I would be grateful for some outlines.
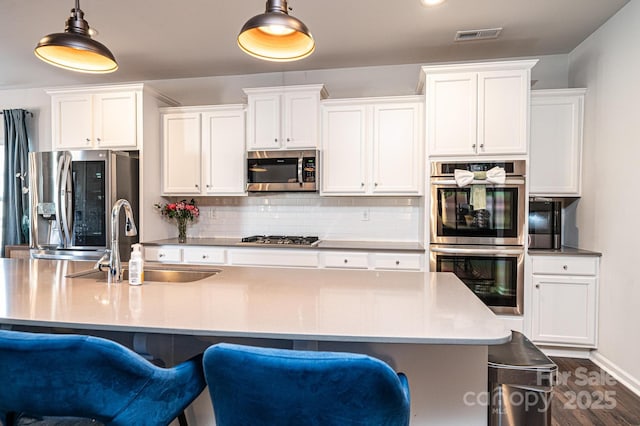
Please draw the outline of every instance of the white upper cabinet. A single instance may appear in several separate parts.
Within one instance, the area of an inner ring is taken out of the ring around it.
[[[530,71],[537,61],[529,60],[526,61],[513,61],[424,66],[421,84],[424,88],[426,99],[426,136],[429,156],[461,156],[523,154],[527,154],[530,84]]]
[[[530,187],[529,191],[531,195],[546,196],[581,196],[581,169],[584,99],[586,89],[556,89],[531,91],[531,115],[530,166],[529,177]]]
[[[387,98],[348,99],[322,102],[322,195],[420,195],[422,191],[422,173],[424,164],[422,126],[422,99],[418,97],[395,97]]]
[[[141,111],[142,107],[142,91],[141,86],[130,88],[121,86],[49,90],[52,101],[52,139],[53,149],[138,149],[142,123]]]
[[[201,194],[201,165],[202,153],[201,130],[201,117],[199,112],[174,112],[163,114],[162,125],[162,132],[163,154],[162,160],[163,194]]]
[[[361,104],[328,101],[322,107],[322,138],[321,165],[322,169],[321,180],[322,194],[365,194],[367,177],[366,156],[368,144],[367,136],[367,107]]]
[[[204,193],[208,195],[245,195],[246,179],[245,120],[245,109],[241,106],[232,106],[228,107],[222,107],[202,113],[202,140],[204,180]]]
[[[319,138],[320,100],[328,96],[323,85],[305,85],[303,86],[288,86],[264,88],[252,88],[244,89],[248,99],[248,127],[247,150],[258,150],[317,148]]]
[[[162,171],[162,193],[166,195],[245,195],[245,111],[243,105],[221,105],[223,106],[170,108],[162,109],[162,136],[163,148]]]

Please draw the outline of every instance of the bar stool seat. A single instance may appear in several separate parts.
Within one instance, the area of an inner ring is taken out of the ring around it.
[[[253,347],[222,343],[210,347],[205,351],[203,361],[205,375],[212,401],[217,426],[318,425],[326,426],[373,425],[404,426],[409,425],[410,400],[408,383],[404,374],[394,372],[392,368],[382,361],[366,355],[346,353],[305,351]]]
[[[168,424],[182,412],[205,388],[201,356],[196,357],[171,368],[157,367],[129,349],[113,341],[92,336],[47,334],[0,330],[0,421],[7,426],[11,426],[14,419],[21,413],[34,416],[71,417],[94,419],[106,425],[164,426]]]

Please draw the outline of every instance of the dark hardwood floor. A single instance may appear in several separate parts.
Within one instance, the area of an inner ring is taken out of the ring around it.
[[[640,398],[597,366],[591,360],[553,357],[552,360],[558,365],[558,383],[555,387],[552,403],[552,426],[580,426],[584,425],[603,426],[640,426]]]

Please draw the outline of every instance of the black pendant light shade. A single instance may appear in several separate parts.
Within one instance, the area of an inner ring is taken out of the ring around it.
[[[285,62],[298,60],[309,56],[315,50],[315,43],[313,37],[304,23],[288,14],[287,4],[286,0],[266,0],[266,13],[255,16],[248,20],[242,28],[237,40],[239,47],[245,52],[250,55],[264,60]]]
[[[117,70],[118,65],[112,53],[102,44],[91,37],[88,24],[84,17],[84,13],[79,6],[79,0],[76,0],[75,8],[71,10],[71,15],[66,24],[64,33],[56,33],[45,36],[39,42],[34,51],[35,55],[42,60],[52,65],[62,68],[79,72],[90,73],[109,73]]]

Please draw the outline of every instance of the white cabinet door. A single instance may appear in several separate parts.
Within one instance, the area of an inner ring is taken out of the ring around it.
[[[202,113],[202,130],[204,182],[204,192],[209,195],[245,195],[246,170],[245,165],[245,111],[240,108],[222,108],[219,110]]]
[[[528,133],[530,85],[530,69],[536,64],[537,60],[525,60],[426,66],[421,68],[425,74],[424,83],[426,99],[426,125],[429,156],[497,155],[526,154],[528,146]]]
[[[200,113],[172,113],[163,115],[163,158],[162,162],[163,180],[163,194],[199,194],[201,178],[201,120]]]
[[[531,91],[530,137],[530,171],[529,178],[531,195],[550,196],[581,196],[581,161],[582,149],[584,89],[561,89],[558,90]]]
[[[137,92],[133,90],[125,91],[97,91],[96,93],[52,94],[52,136],[54,149],[137,149],[137,138],[138,123],[140,119],[138,112]]]
[[[477,73],[473,72],[430,74],[426,76],[426,130],[429,155],[474,155],[476,151],[477,115]]]
[[[330,195],[345,194],[362,194],[366,192],[365,183],[367,176],[366,164],[368,159],[367,154],[367,115],[365,105],[335,105],[323,107],[322,112],[322,167],[322,194]]]
[[[481,155],[508,154],[526,154],[528,137],[527,132],[528,128],[529,94],[528,88],[530,84],[528,80],[529,74],[527,70],[507,70],[505,71],[490,71],[478,73],[478,125],[477,152]]]
[[[248,149],[253,150],[266,149],[277,149],[281,147],[283,142],[281,138],[282,131],[281,126],[282,109],[281,104],[283,95],[270,93],[268,94],[253,94],[248,96]]]
[[[373,109],[373,184],[372,193],[377,194],[421,194],[422,168],[421,131],[421,104],[417,103],[376,105]]]
[[[87,149],[92,148],[93,144],[92,123],[92,94],[75,94],[73,95],[60,95],[52,96],[52,143],[54,149]]]
[[[299,92],[296,91],[284,94],[284,114],[283,118],[284,140],[283,142],[286,148],[316,148],[318,144],[319,124],[320,109],[319,102],[319,96],[317,92]]]
[[[596,277],[546,276],[533,276],[533,282],[532,314],[533,318],[532,329],[532,340],[537,343],[545,343],[567,345],[576,345],[590,347],[594,347],[596,342]]]
[[[320,100],[327,95],[323,85],[300,85],[298,86],[290,86],[255,88],[244,89],[248,99],[248,106],[247,125],[248,129],[247,150],[302,149],[312,149],[318,147],[319,132]]]
[[[105,93],[100,93],[93,96],[93,139],[96,147],[107,149],[122,148],[135,148],[137,144],[137,111],[136,92],[124,91],[123,92]]]

